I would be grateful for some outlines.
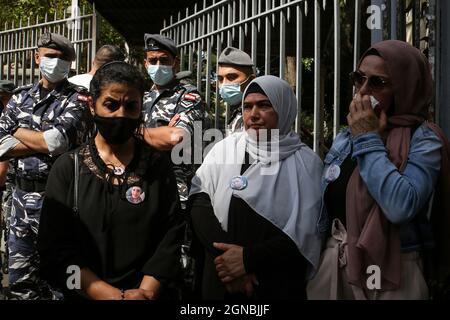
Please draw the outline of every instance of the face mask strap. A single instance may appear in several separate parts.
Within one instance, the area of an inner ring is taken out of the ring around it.
[[[225,84],[220,87],[225,86],[229,85],[227,86],[234,85],[234,86],[238,85],[241,92],[244,92],[241,90],[241,86],[244,84],[250,79],[251,75],[249,75],[245,80],[239,83],[235,83]]]
[[[253,75],[249,75],[244,81],[240,83],[240,87],[241,86],[250,80],[250,77]]]

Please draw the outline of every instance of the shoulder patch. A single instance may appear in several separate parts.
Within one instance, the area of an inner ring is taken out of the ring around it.
[[[180,102],[180,106],[186,109],[190,108],[190,107],[194,106],[194,102],[186,100],[184,100]]]
[[[186,100],[193,101],[197,101],[201,100],[201,98],[199,94],[191,92],[192,93],[188,93],[184,95],[184,99]]]
[[[85,102],[89,102],[89,96],[81,94],[78,94],[77,99],[77,100]]]

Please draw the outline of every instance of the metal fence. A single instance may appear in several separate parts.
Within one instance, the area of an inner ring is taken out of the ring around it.
[[[342,96],[342,83],[348,73],[354,69],[362,51],[372,43],[385,39],[396,39],[407,40],[427,53],[433,68],[435,79],[439,70],[437,54],[441,44],[437,36],[439,22],[439,0],[374,0],[370,1],[354,0],[219,0],[208,1],[204,0],[191,8],[187,8],[165,22],[161,33],[175,40],[180,50],[181,63],[182,69],[192,70],[195,76],[197,86],[204,95],[208,110],[214,110],[215,128],[223,126],[222,120],[227,121],[228,107],[222,112],[217,86],[214,81],[214,73],[217,67],[217,58],[226,46],[233,45],[249,53],[261,74],[273,74],[287,80],[294,87],[298,100],[298,115],[296,123],[297,132],[303,130],[302,111],[305,106],[302,100],[309,94],[313,105],[312,146],[317,153],[323,147],[325,114],[324,102],[325,96],[333,96],[329,114],[331,126],[328,130],[333,137],[341,127],[341,102],[345,100]],[[313,58],[313,88],[312,93],[302,93],[305,73],[303,60],[307,57]],[[324,45],[331,42],[332,49],[328,51],[333,75],[331,83],[325,86],[324,78],[332,76],[323,72]],[[352,63],[343,64],[341,60],[342,45],[348,41],[353,52]],[[440,99],[438,90],[436,100]],[[342,111],[346,112],[346,105]]]
[[[54,32],[65,36],[73,43],[77,54],[76,61],[73,62],[72,68],[77,74],[81,72],[87,72],[90,68],[91,63],[96,51],[97,35],[97,16],[95,11],[95,7],[91,8],[82,7],[81,11],[78,7],[68,8],[62,17],[58,17],[56,13],[51,17],[46,14],[43,18],[38,16],[34,19],[28,18],[26,22],[20,22],[18,26],[13,23],[5,23],[4,31],[0,31],[0,79],[7,79],[13,81],[17,85],[24,85],[30,83],[34,83],[39,80],[40,74],[38,67],[35,62],[34,56],[37,48],[37,42],[40,36],[44,32]]]

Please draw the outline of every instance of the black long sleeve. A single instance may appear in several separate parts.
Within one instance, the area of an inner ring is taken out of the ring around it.
[[[128,180],[120,185],[113,185],[99,176],[93,159],[89,158],[90,153],[84,149],[80,153],[88,160],[84,161],[80,156],[79,203],[79,215],[75,216],[72,211],[73,201],[73,185],[74,169],[72,155],[64,154],[57,160],[50,173],[42,213],[39,240],[43,277],[65,288],[67,266],[73,264],[88,268],[104,281],[118,288],[127,289],[138,287],[144,275],[153,276],[164,283],[177,280],[180,275],[180,266],[181,245],[185,223],[181,214],[176,183],[169,159],[158,153],[152,153],[147,149],[139,149],[135,155],[135,160],[127,168],[128,172],[133,175],[133,181]],[[133,185],[141,187],[141,202],[135,203],[128,200],[127,195]]]
[[[83,235],[83,229],[78,217],[76,217],[72,209],[73,203],[73,160],[66,154],[58,159],[55,163],[49,175],[46,190],[46,196],[44,200],[41,215],[38,237],[38,248],[40,256],[40,268],[42,277],[52,284],[58,287],[65,287],[68,275],[66,272],[68,266],[74,265],[82,268],[86,266],[86,262],[82,254],[80,246],[80,240]]]
[[[205,192],[191,196],[192,205],[191,216],[195,232],[205,250],[205,257],[202,290],[203,297],[207,299],[242,299],[243,295],[231,295],[226,293],[224,286],[218,277],[213,258],[223,253],[212,247],[212,242],[221,242],[238,245],[244,247],[243,256],[246,273],[255,273],[259,283],[255,290],[257,298],[266,299],[305,299],[305,279],[307,262],[298,249],[293,240],[271,222],[253,210],[242,198],[231,196],[228,218],[227,233],[223,230],[215,215],[209,196]],[[245,171],[250,165],[246,156],[246,164],[242,164],[241,175],[245,175]]]
[[[222,228],[214,213],[214,212],[209,195],[205,193],[200,193],[192,196],[190,201],[192,201],[191,213],[191,217],[194,230],[199,240],[207,251],[216,257],[223,252],[213,247],[213,242],[231,243],[231,239],[227,233]]]
[[[279,267],[298,259],[300,253],[295,243],[286,235],[282,234],[282,235],[274,237],[266,241],[244,247],[243,256],[245,269],[247,273],[255,273],[261,270],[265,271],[278,269]]]
[[[163,181],[159,201],[162,214],[159,223],[161,227],[159,230],[161,239],[154,253],[143,266],[142,271],[145,275],[150,275],[161,281],[166,281],[175,275],[179,275],[181,265],[179,261],[180,259],[181,245],[183,238],[183,231],[185,227],[185,222],[181,214],[179,199],[175,177],[171,168],[167,171],[168,175]]]

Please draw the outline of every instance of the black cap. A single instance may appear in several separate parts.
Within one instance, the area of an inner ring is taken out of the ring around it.
[[[149,51],[167,50],[175,57],[176,57],[178,53],[177,48],[174,41],[171,39],[162,35],[158,34],[145,34],[144,36],[145,50]]]
[[[45,48],[50,48],[60,50],[68,61],[73,61],[76,59],[76,55],[75,50],[71,42],[65,37],[59,34],[46,32],[42,34],[38,41],[38,48],[42,47]]]
[[[11,95],[16,88],[16,84],[15,86],[14,82],[7,80],[0,80],[0,93],[11,93]]]

